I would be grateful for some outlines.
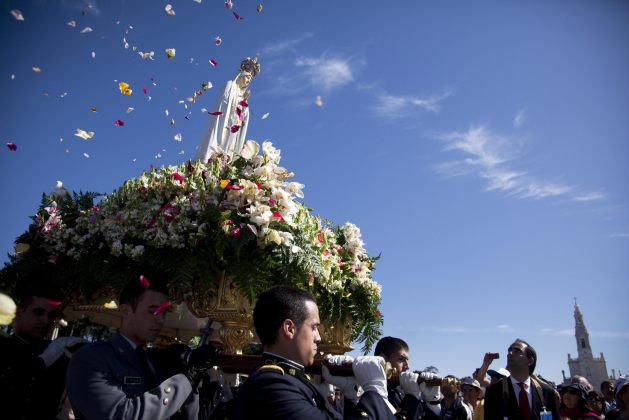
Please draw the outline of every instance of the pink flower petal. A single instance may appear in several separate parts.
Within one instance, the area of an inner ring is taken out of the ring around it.
[[[56,309],[62,305],[62,303],[61,301],[47,300],[47,303],[51,306]]]
[[[124,121],[118,119],[118,120],[115,121],[115,125],[118,126],[124,126]]]
[[[147,94],[148,91],[145,85],[143,88],[143,93],[146,94]]]
[[[233,3],[232,0],[226,0],[225,2],[225,6],[227,9],[231,9],[233,7]]]
[[[237,227],[232,230],[231,235],[234,238],[239,238],[241,234],[241,228]]]
[[[221,37],[220,36],[216,36],[215,39],[215,45],[217,46],[221,45],[222,41]]]
[[[171,177],[176,180],[182,183],[184,180],[183,176],[177,172],[175,172],[171,174]]]
[[[217,111],[213,112],[208,112],[208,114],[215,116],[223,115],[223,112]]]
[[[244,113],[243,113],[241,108],[239,107],[236,108],[236,113],[239,118],[241,122],[244,121]]]
[[[239,102],[239,105],[243,107],[244,108],[248,107],[248,103],[245,101],[243,100]]]
[[[215,67],[215,65],[216,67],[218,63],[217,62],[215,59],[211,59],[209,62],[211,65]]]
[[[236,20],[243,20],[243,19],[238,13],[234,11],[233,14]]]
[[[230,128],[231,133],[235,133],[239,131],[240,129],[240,125],[234,124],[236,125],[232,125]]]
[[[157,307],[153,313],[154,316],[157,316],[165,312],[169,309],[172,304],[170,301],[167,301]]]
[[[276,219],[281,222],[282,220],[283,222],[283,217],[279,212],[275,211],[272,216],[275,220]]]
[[[150,283],[149,281],[144,275],[140,275],[139,280],[140,283],[143,288],[148,289],[149,285],[150,287]]]
[[[11,151],[16,151],[17,149],[17,145],[15,143],[11,142],[7,142],[6,144],[7,148]]]

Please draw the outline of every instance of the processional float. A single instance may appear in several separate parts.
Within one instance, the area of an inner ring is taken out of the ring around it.
[[[167,323],[162,343],[176,339],[183,341],[200,334],[200,327],[212,319],[219,328],[213,339],[222,343],[226,370],[246,370],[253,359],[244,357],[228,359],[228,355],[239,355],[255,338],[252,326],[252,310],[257,295],[274,284],[287,284],[310,291],[317,298],[322,322],[320,352],[342,354],[352,349],[351,342],[361,342],[366,353],[381,334],[382,315],[378,309],[381,289],[372,276],[375,260],[365,249],[358,227],[350,223],[336,225],[313,214],[301,201],[303,185],[290,180],[295,174],[280,166],[280,151],[269,142],[259,144],[245,138],[249,121],[249,84],[261,71],[256,58],[242,60],[238,74],[228,82],[220,93],[194,160],[175,165],[153,168],[126,182],[110,194],[56,192],[45,196],[27,231],[16,239],[16,250],[0,274],[0,288],[10,291],[19,286],[19,279],[36,264],[48,264],[51,279],[64,291],[70,319],[85,314],[106,325],[117,325],[116,309],[107,309],[102,305],[116,299],[121,286],[142,266],[167,273],[175,312]]]

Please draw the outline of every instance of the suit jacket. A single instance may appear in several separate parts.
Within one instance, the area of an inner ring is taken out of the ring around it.
[[[47,340],[36,343],[30,343],[23,340],[14,335],[7,337],[0,337],[0,395],[2,400],[8,402],[4,407],[5,415],[12,419],[45,420],[56,419],[59,410],[60,402],[65,386],[65,377],[69,359],[64,355],[47,369],[42,359],[38,357],[51,342]]]
[[[196,419],[198,415],[198,403],[197,394],[192,392],[190,381],[181,373],[168,377],[156,370],[158,386],[151,389],[147,386],[150,381],[139,357],[130,344],[122,335],[116,334],[111,340],[92,344],[83,348],[74,354],[69,364],[66,383],[68,395],[77,419],[97,420],[102,419],[167,419],[176,414],[185,419]]]
[[[485,397],[484,420],[502,420],[507,417],[510,420],[521,420],[522,418],[517,398],[512,384],[510,378],[504,378],[486,389]],[[552,413],[553,420],[558,420],[560,419],[554,391],[549,385],[538,381],[541,387],[543,401],[541,401],[533,383],[531,383],[531,393],[532,399],[531,420],[540,420],[540,413],[543,407],[548,411]],[[508,396],[506,400],[504,395],[505,383]]]
[[[263,354],[262,363],[239,389],[234,402],[235,410],[233,420],[291,420],[295,419],[304,420],[342,420],[344,417],[329,404],[324,396],[315,385],[311,383],[303,368],[286,359],[268,354]],[[366,419],[393,420],[394,417],[381,396],[374,392],[366,392],[361,398],[354,411],[345,415],[346,419]]]

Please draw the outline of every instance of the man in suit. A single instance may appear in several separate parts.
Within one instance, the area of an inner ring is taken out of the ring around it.
[[[504,378],[486,388],[485,401],[485,420],[502,420],[506,418],[512,420],[560,420],[554,388],[539,380],[533,375],[537,359],[537,354],[533,347],[522,339],[516,339],[514,343],[508,348],[507,367],[511,374],[509,378]]]
[[[108,341],[91,344],[78,351],[72,359],[68,369],[67,382],[67,391],[77,419],[97,420],[102,419],[167,419],[173,416],[184,419],[197,419],[199,410],[198,395],[195,390],[204,371],[211,366],[215,353],[207,346],[191,350],[181,344],[171,352],[165,351],[158,353],[159,357],[148,357],[143,348],[158,335],[164,323],[165,313],[169,305],[167,283],[160,275],[142,270],[142,274],[132,279],[121,291],[119,308],[122,315],[120,331]],[[179,373],[168,372],[164,365],[180,367]]]
[[[298,419],[302,420],[321,419],[335,419],[339,420],[344,417],[334,409],[305,372],[305,367],[312,365],[317,351],[317,346],[321,339],[317,328],[320,324],[318,308],[314,297],[306,291],[284,286],[276,286],[266,291],[259,296],[253,312],[254,325],[263,347],[262,363],[248,378],[236,395],[234,419],[238,420],[251,419]],[[346,414],[345,418],[376,419],[382,420],[394,419],[394,409],[387,401],[386,378],[383,358],[374,356],[363,356],[353,360],[353,370],[358,384],[362,386],[364,392],[359,401],[355,412]]]
[[[25,277],[20,278],[17,307],[13,333],[7,337],[0,337],[0,394],[3,400],[11,403],[5,406],[8,418],[17,419],[49,420],[56,418],[60,408],[61,398],[65,388],[65,376],[71,350],[75,350],[84,340],[78,337],[60,337],[52,341],[47,339],[55,322],[61,314],[62,298],[61,292],[50,283],[48,267],[44,265],[36,268]]]

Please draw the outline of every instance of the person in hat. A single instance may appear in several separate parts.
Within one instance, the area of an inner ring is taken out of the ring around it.
[[[572,383],[561,387],[560,392],[561,397],[560,412],[561,418],[565,420],[576,420],[593,419],[600,420],[600,416],[593,412],[587,404],[587,397],[588,389],[582,384]]]
[[[522,339],[516,339],[509,347],[507,351],[507,369],[511,373],[510,377],[501,379],[486,389],[485,396],[485,406],[484,410],[485,420],[502,420],[506,418],[517,420],[539,420],[543,417],[551,415],[554,420],[560,420],[554,388],[533,376],[537,360],[537,353],[531,345]]]
[[[506,369],[504,368],[500,368],[496,370],[491,369],[487,371],[487,375],[491,376],[490,377],[490,382],[489,386],[499,381],[504,378],[508,378],[510,376],[510,372]]]
[[[460,389],[463,395],[463,402],[469,406],[472,412],[472,420],[482,420],[484,417],[484,407],[483,390],[478,380],[468,377],[464,377],[461,381]]]
[[[0,394],[7,403],[3,409],[7,418],[41,420],[56,419],[59,412],[62,398],[65,388],[65,377],[71,351],[86,341],[79,337],[59,337],[54,340],[48,339],[55,322],[61,315],[63,294],[54,285],[50,278],[53,267],[43,265],[34,268],[32,272],[19,279],[17,287],[17,303],[13,331],[8,337],[0,337]]]
[[[629,419],[629,375],[625,375],[619,377],[616,381],[615,387],[616,391],[615,398],[616,396],[616,403],[617,407],[606,414],[605,419],[608,420]]]
[[[163,326],[166,312],[170,305],[165,277],[146,269],[138,269],[137,274],[124,287],[120,295],[119,306],[122,317],[120,329],[110,340],[91,344],[77,351],[70,363],[67,375],[67,392],[77,420],[121,419],[148,420],[167,419],[176,414],[183,419],[197,419],[199,412],[197,388],[204,373],[214,364],[216,353],[213,348],[204,345],[191,351],[186,345],[178,345],[162,351],[146,351],[145,347],[157,337]]]

